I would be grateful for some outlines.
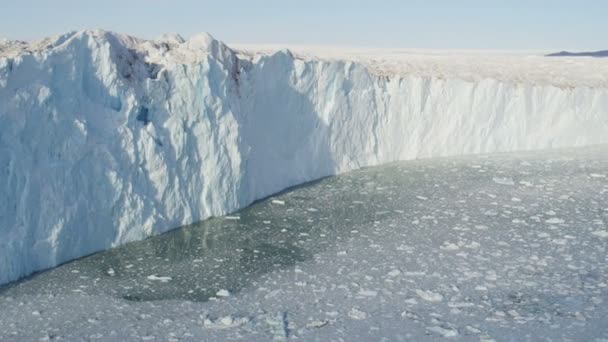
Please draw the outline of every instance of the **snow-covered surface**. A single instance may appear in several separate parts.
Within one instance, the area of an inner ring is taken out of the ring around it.
[[[367,57],[363,63],[321,58],[300,58],[287,51],[255,55],[235,51],[204,33],[185,40],[177,35],[167,35],[153,42],[104,31],[74,32],[33,43],[11,42],[1,45],[0,57],[0,283],[92,253],[214,216],[226,214],[288,187],[329,175],[393,161],[427,157],[588,145],[608,142],[608,93],[605,64],[591,59],[548,59],[533,63],[516,72],[513,66],[528,59],[517,57],[413,57],[412,64],[385,56],[387,63]],[[534,72],[543,65],[546,72]]]
[[[310,341],[430,341],[448,339],[470,341],[606,341],[608,332],[608,145],[590,148],[505,155],[411,161],[357,171],[324,180],[266,200],[238,213],[240,220],[219,218],[78,260],[0,290],[0,341],[62,340],[139,341],[221,341],[232,340],[255,341],[287,340]]]
[[[296,56],[309,60],[325,60],[329,61],[350,60],[364,65],[376,74],[390,76],[403,75],[436,78],[453,78],[476,82],[486,79],[491,79],[507,82],[574,87],[580,86],[595,87],[608,87],[608,59],[579,57],[546,58],[547,51],[455,50],[402,49],[362,48],[321,46],[302,46],[258,45],[238,44],[232,46],[247,55],[270,54],[289,48]]]

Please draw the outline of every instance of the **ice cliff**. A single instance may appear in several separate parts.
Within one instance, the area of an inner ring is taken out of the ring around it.
[[[0,284],[88,254],[242,208],[253,201],[299,183],[371,165],[416,158],[608,143],[608,87],[538,84],[533,80],[514,82],[488,78],[469,80],[415,74],[379,75],[360,63],[299,58],[288,51],[250,56],[238,53],[205,33],[186,40],[174,34],[150,42],[105,31],[80,31],[34,43],[0,42]]]

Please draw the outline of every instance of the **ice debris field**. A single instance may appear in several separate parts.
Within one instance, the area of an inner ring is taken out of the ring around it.
[[[332,177],[274,196],[226,217],[214,218],[155,237],[83,258],[0,289],[0,341],[231,341],[432,341],[448,339],[461,341],[604,341],[608,340],[608,156],[606,145],[563,150],[406,161],[360,170]]]
[[[2,40],[0,49],[0,284],[11,282],[39,270],[132,241],[137,241],[184,225],[233,212],[288,187],[327,176],[389,162],[422,158],[579,146],[608,143],[608,61],[600,59],[550,58],[521,55],[460,55],[456,53],[344,52],[342,57],[335,51],[253,51],[249,48],[233,49],[204,33],[185,40],[174,34],[151,41],[110,32],[94,30],[75,32],[30,43]]]

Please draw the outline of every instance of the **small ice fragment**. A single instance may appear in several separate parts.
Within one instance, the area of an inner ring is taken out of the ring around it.
[[[329,321],[325,320],[315,320],[306,324],[306,327],[309,328],[320,328],[329,324]]]
[[[517,311],[512,309],[512,310],[507,311],[507,314],[512,317],[515,318],[520,317],[520,315]]]
[[[424,201],[428,200],[428,198],[423,196],[416,196],[417,199]]]
[[[605,178],[608,176],[604,174],[591,173],[590,176],[593,178]]]
[[[404,301],[406,304],[413,305],[417,305],[418,303],[416,299],[414,298],[409,298]]]
[[[352,308],[348,313],[348,316],[353,319],[358,320],[363,320],[367,318],[367,313],[355,307],[356,308]]]
[[[249,322],[249,318],[245,317],[238,317],[234,318],[228,315],[228,316],[221,317],[215,320],[206,317],[203,323],[204,327],[208,329],[223,329],[234,328],[245,324]]]
[[[233,321],[232,317],[230,316],[225,316],[221,318],[218,321],[221,325],[228,326],[232,325]]]
[[[603,230],[600,230],[592,232],[592,235],[596,236],[600,238],[608,238],[608,231]]]
[[[111,266],[106,272],[108,275],[113,277],[114,275],[115,277],[115,271]]]
[[[472,326],[468,325],[467,327],[466,325],[466,329],[470,332],[476,334],[482,333],[480,332],[482,331]]]
[[[444,338],[450,338],[457,337],[459,334],[457,330],[449,328],[444,328],[439,326],[436,326],[427,328],[430,332],[433,332],[438,334]]]
[[[219,290],[216,294],[216,296],[221,297],[228,297],[230,296],[230,292],[228,290],[223,289]]]
[[[563,224],[565,221],[562,219],[553,217],[545,221],[546,223],[551,224]]]
[[[391,271],[388,274],[389,277],[396,277],[400,275],[401,275],[401,271],[396,269]]]
[[[240,216],[225,216],[224,218],[227,220],[240,220]]]
[[[440,249],[444,250],[453,251],[458,250],[459,248],[459,246],[453,243],[446,241],[441,247],[440,245]]]
[[[443,296],[441,294],[430,291],[423,290],[419,289],[416,289],[416,294],[422,299],[431,302],[440,302],[443,300]]]
[[[507,185],[511,186],[515,184],[515,183],[512,178],[504,177],[493,177],[492,181],[493,180],[496,183],[502,185]]]
[[[377,296],[377,291],[371,290],[360,290],[358,294],[362,296],[369,297],[373,297]]]
[[[475,306],[475,304],[468,302],[451,302],[447,304],[449,305],[448,306],[452,308],[464,308],[471,307]]]
[[[170,277],[164,277],[155,275],[151,275],[147,277],[148,280],[157,281],[159,281],[165,283],[170,281],[173,279]]]
[[[275,200],[277,199],[271,201],[272,204],[282,205],[285,205],[285,201],[279,200]]]
[[[318,209],[314,208],[308,208],[307,211],[310,212],[318,212]]]
[[[481,247],[481,244],[475,241],[472,241],[470,244],[465,246],[466,248],[473,249],[479,249],[477,248]]]

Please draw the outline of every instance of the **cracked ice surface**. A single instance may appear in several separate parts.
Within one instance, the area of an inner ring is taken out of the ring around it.
[[[218,218],[72,262],[0,290],[0,341],[51,339],[78,340],[157,340],[180,341],[219,340],[241,338],[250,341],[301,339],[308,341],[349,340],[408,340],[535,341],[540,339],[602,341],[608,338],[608,178],[608,145],[568,150],[424,160],[391,164],[328,178],[257,203],[229,218]]]

